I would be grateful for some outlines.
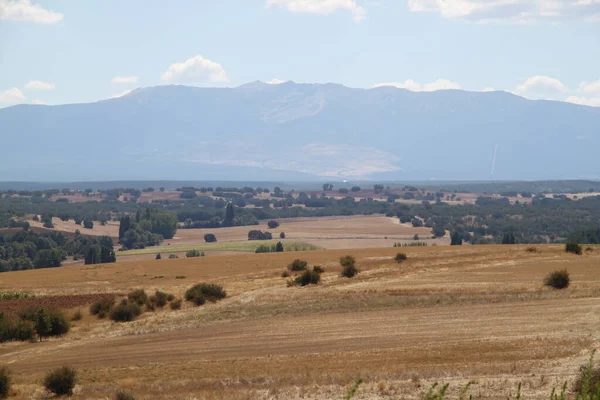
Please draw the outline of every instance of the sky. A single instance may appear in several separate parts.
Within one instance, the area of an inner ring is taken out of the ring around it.
[[[415,91],[458,89],[474,91],[504,90],[532,99],[550,99],[600,107],[600,0],[179,0],[170,2],[149,0],[0,0],[0,108],[22,103],[49,105],[98,101],[123,95],[135,88],[169,84],[181,84],[205,87],[233,87],[258,80],[275,84],[287,80],[305,83],[336,83],[359,88],[392,85]]]

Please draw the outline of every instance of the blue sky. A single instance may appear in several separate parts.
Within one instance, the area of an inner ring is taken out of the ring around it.
[[[0,108],[20,103],[58,104],[95,101],[113,97],[138,87],[172,84],[233,87],[252,81],[293,80],[297,82],[336,82],[352,87],[369,88],[383,83],[417,91],[457,88],[468,90],[505,90],[533,99],[541,98],[567,101],[600,107],[600,0],[198,0],[169,2],[148,0],[0,0]]]

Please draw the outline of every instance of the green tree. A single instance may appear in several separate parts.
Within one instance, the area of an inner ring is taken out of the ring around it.
[[[34,323],[36,332],[39,337],[41,342],[44,338],[49,336],[52,330],[52,323],[50,318],[46,312],[44,308],[40,308],[36,314]]]
[[[206,243],[213,243],[217,242],[217,240],[216,235],[215,235],[211,233],[208,233],[204,235],[204,239]]]
[[[174,213],[170,212],[155,212],[150,215],[151,228],[151,232],[155,234],[162,235],[166,239],[172,239],[177,231],[178,221]]]
[[[235,217],[234,207],[232,203],[228,203],[226,209],[225,213],[225,217],[223,223],[224,226],[229,227],[233,226],[233,222]]]
[[[461,245],[463,244],[463,240],[460,234],[456,231],[454,231],[451,235],[451,245]]]
[[[275,251],[278,252],[284,252],[284,247],[281,241],[277,242],[277,243],[275,247]]]
[[[119,232],[119,239],[120,241],[124,237],[126,232],[130,230],[132,226],[130,216],[125,216],[120,219]]]
[[[62,262],[62,252],[56,248],[51,249],[43,250],[39,251],[34,262],[34,266],[37,270],[37,268],[47,268],[60,267]]]
[[[87,229],[93,229],[94,225],[93,221],[89,219],[85,219],[83,223],[83,227]]]

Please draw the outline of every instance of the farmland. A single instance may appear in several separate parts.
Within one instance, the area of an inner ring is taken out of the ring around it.
[[[75,391],[75,398],[110,398],[121,387],[141,398],[265,399],[342,398],[356,378],[365,379],[357,392],[357,399],[419,398],[436,381],[452,383],[451,394],[473,379],[470,394],[482,398],[505,398],[516,392],[517,381],[522,383],[525,398],[547,398],[552,388],[572,379],[598,343],[600,280],[597,269],[600,264],[600,247],[579,256],[566,254],[561,245],[538,245],[534,253],[522,245],[469,246],[405,248],[408,260],[399,264],[392,260],[398,248],[339,249],[263,254],[237,254],[177,260],[133,260],[127,263],[68,267],[4,273],[0,275],[0,292],[25,292],[44,296],[118,294],[142,287],[149,292],[159,289],[181,296],[186,289],[197,282],[212,282],[223,285],[229,296],[219,303],[195,307],[186,302],[181,310],[148,312],[132,323],[116,323],[84,315],[67,336],[38,343],[9,343],[0,345],[0,361],[14,370],[16,398],[43,398],[40,381],[47,370],[66,364],[77,367],[81,379]],[[295,257],[324,268],[321,284],[304,287],[288,287],[281,274]],[[567,268],[573,277],[569,288],[561,290],[546,289],[541,282],[550,271]],[[347,254],[355,255],[360,273],[353,279],[339,277],[339,258]]]

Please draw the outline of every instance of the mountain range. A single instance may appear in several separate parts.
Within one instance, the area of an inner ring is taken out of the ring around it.
[[[287,180],[291,181],[327,179],[369,180],[479,180],[600,179],[598,152],[600,148],[600,109],[561,102],[526,99],[507,92],[471,92],[456,90],[417,92],[391,87],[364,89],[349,88],[338,84],[301,84],[287,82],[276,85],[254,82],[234,88],[205,88],[182,86],[162,86],[137,89],[122,97],[85,104],[53,105],[20,105],[0,109],[0,134],[3,150],[0,165],[0,181],[178,179],[201,180]]]

